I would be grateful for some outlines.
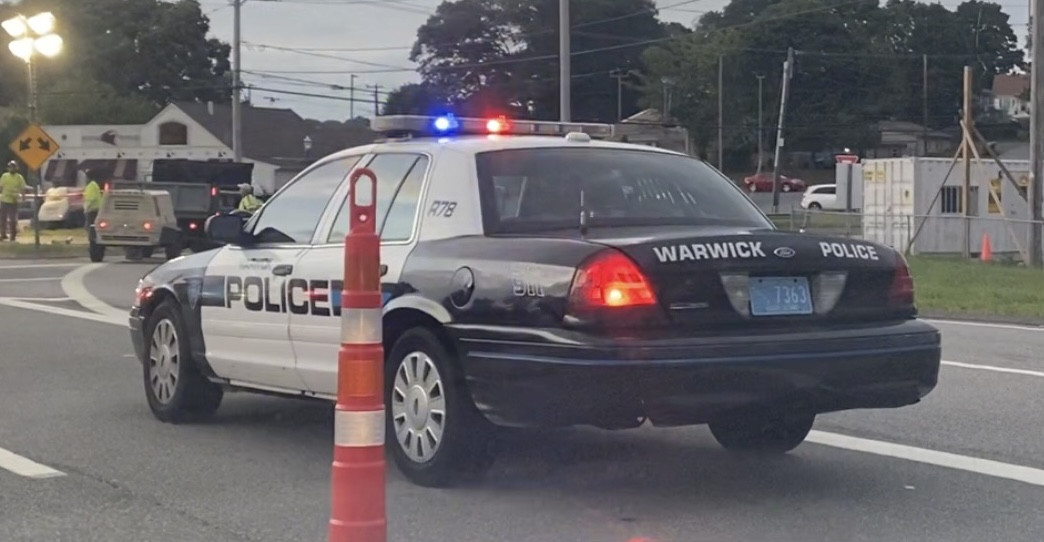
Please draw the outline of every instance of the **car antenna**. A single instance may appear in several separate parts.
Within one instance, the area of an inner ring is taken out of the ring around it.
[[[585,236],[588,230],[588,226],[587,222],[588,216],[585,203],[585,193],[582,187],[579,192],[580,204],[580,214],[579,231],[581,236]]]

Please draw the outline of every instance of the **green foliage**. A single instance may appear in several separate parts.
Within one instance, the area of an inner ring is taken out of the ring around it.
[[[0,3],[0,17],[6,18],[19,13],[28,15],[47,10],[55,14],[65,46],[61,56],[38,62],[41,115],[46,122],[120,122],[141,117],[172,100],[219,100],[229,95],[229,45],[208,37],[209,22],[197,0],[162,1],[158,0],[24,0],[17,7]],[[0,105],[23,107],[27,101],[25,65],[11,55],[0,55]]]
[[[608,75],[615,69],[628,70],[623,97],[624,116],[644,107],[663,108],[665,97],[670,100],[669,117],[689,129],[698,150],[704,153],[716,145],[718,120],[718,68],[722,64],[725,153],[743,163],[757,145],[758,76],[763,77],[763,138],[770,150],[779,108],[782,66],[788,46],[797,50],[785,138],[788,151],[832,151],[843,147],[866,148],[879,142],[878,121],[905,120],[939,129],[955,127],[962,101],[962,72],[965,65],[974,67],[976,91],[989,88],[993,77],[1024,66],[1024,59],[1008,17],[997,3],[967,0],[954,10],[913,0],[889,0],[887,4],[833,0],[733,0],[720,11],[705,13],[691,28],[659,22],[652,0],[574,0],[571,15],[573,118],[588,121],[616,120],[616,80]],[[424,111],[446,99],[463,113],[497,111],[547,120],[558,118],[558,0],[459,0],[444,2],[418,32],[412,58],[420,63],[423,83],[402,88],[389,111]],[[927,83],[929,101],[924,111],[924,55],[928,56]]]

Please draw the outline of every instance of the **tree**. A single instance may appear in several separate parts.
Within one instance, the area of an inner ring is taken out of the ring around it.
[[[121,95],[112,87],[86,77],[60,79],[40,96],[40,119],[47,124],[140,124],[148,121],[159,111],[159,107],[140,96],[131,96]]]
[[[446,105],[446,98],[438,92],[432,85],[425,83],[409,83],[396,88],[388,94],[383,110],[384,115],[408,114],[415,115],[430,115],[436,110]]]
[[[157,107],[173,100],[222,100],[230,95],[229,60],[230,46],[208,37],[209,21],[203,14],[198,0],[181,0],[174,2],[151,0],[25,0],[17,6],[17,12],[30,13],[46,10],[54,12],[58,22],[58,30],[67,45],[60,56],[39,64],[39,85],[42,93],[58,91],[83,93],[90,88],[102,95],[128,99],[112,102],[95,102],[111,109],[123,105],[129,107],[126,118],[139,117],[143,98]],[[24,64],[6,59],[0,62],[0,81],[25,81]],[[26,85],[20,84],[12,88],[6,84],[0,90],[0,105],[26,102]],[[0,5],[0,16],[9,17],[16,13],[13,6]],[[56,100],[51,100],[53,106],[60,107]]]

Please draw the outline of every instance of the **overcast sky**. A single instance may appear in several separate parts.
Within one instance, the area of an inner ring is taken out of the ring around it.
[[[242,8],[242,25],[244,82],[256,87],[321,96],[305,96],[254,90],[251,97],[255,105],[292,108],[304,117],[343,120],[350,114],[349,92],[332,86],[350,87],[352,73],[356,74],[356,99],[368,101],[355,103],[355,115],[371,116],[374,112],[372,85],[379,85],[382,92],[407,82],[420,80],[407,56],[419,28],[442,0],[247,0]],[[657,0],[661,19],[688,24],[705,11],[721,9],[729,0]],[[233,16],[230,0],[201,0],[204,12],[211,20],[211,33],[223,40],[232,42]],[[1027,0],[1000,0],[1021,40],[1026,33],[1028,4]],[[948,0],[943,3],[952,9],[960,1]]]

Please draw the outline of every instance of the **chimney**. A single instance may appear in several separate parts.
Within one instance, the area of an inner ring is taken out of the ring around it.
[[[209,115],[213,116],[214,114],[214,105],[213,101],[207,101],[207,111]]]

